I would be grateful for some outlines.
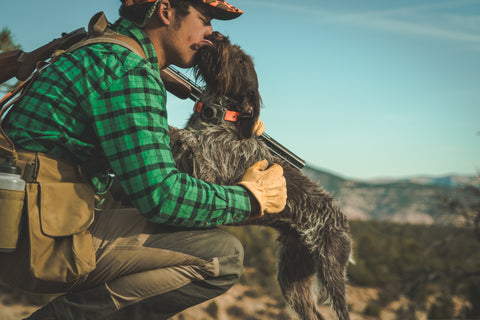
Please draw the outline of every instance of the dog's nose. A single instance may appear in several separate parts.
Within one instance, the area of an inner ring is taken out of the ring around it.
[[[210,36],[209,34],[208,39],[214,42],[217,41],[221,41],[225,38],[224,37],[220,32],[216,31],[214,31]]]

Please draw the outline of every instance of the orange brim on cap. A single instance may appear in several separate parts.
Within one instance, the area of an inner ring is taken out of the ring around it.
[[[213,18],[221,20],[230,20],[236,18],[244,12],[223,0],[198,0],[206,4],[215,8]]]
[[[244,12],[223,0],[196,0],[201,2],[214,8],[213,18],[221,20],[230,20],[236,18]],[[156,0],[124,0],[123,2],[125,6],[130,6],[136,4],[141,4],[158,1]],[[176,1],[172,0],[170,1]]]

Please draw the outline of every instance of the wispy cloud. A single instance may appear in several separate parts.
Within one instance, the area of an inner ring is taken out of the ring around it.
[[[393,8],[385,10],[381,10],[371,11],[370,14],[375,14],[384,16],[394,14],[392,15],[399,14],[410,14],[425,11],[430,11],[458,7],[475,4],[480,4],[480,0],[456,0],[454,1],[440,2],[425,4],[419,4],[411,6]]]
[[[405,18],[397,17],[375,16],[358,14],[360,15],[344,15],[332,20],[333,21],[353,24],[359,26],[380,29],[384,31],[390,31],[418,36],[438,38],[446,40],[460,41],[480,44],[480,25],[478,31],[466,30],[461,26],[451,21],[441,14],[434,17],[419,17],[422,19],[415,19],[415,17]],[[463,16],[455,16],[453,20],[460,21],[466,18]],[[451,15],[449,18],[452,19]]]
[[[441,39],[451,41],[456,41],[465,42],[473,44],[480,44],[480,15],[451,13],[445,9],[454,9],[470,5],[480,5],[480,0],[456,0],[454,1],[442,2],[431,4],[423,4],[412,6],[378,10],[373,10],[362,12],[356,12],[325,10],[300,5],[282,4],[260,1],[256,1],[254,5],[266,6],[277,9],[293,12],[298,12],[304,15],[314,16],[322,23],[328,22],[346,24],[368,28],[425,37]]]

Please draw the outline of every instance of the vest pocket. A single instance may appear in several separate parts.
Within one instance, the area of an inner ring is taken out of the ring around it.
[[[34,277],[41,280],[65,283],[71,283],[86,275],[95,268],[95,251],[93,245],[93,240],[88,228],[94,220],[94,194],[93,189],[88,183],[78,182],[54,182],[28,183],[26,191],[27,201],[27,210],[29,225],[31,270]]]
[[[41,230],[45,235],[53,237],[63,237],[83,232],[91,225],[94,219],[94,196],[92,186],[87,183],[55,182],[48,182],[44,183],[40,182],[40,216]]]

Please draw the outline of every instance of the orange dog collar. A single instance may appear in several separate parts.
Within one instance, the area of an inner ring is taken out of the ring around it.
[[[208,120],[221,119],[226,121],[237,122],[242,114],[239,112],[228,110],[225,108],[219,108],[208,106],[207,109],[204,109],[204,104],[198,100],[194,105],[194,111],[200,113],[204,119]]]

